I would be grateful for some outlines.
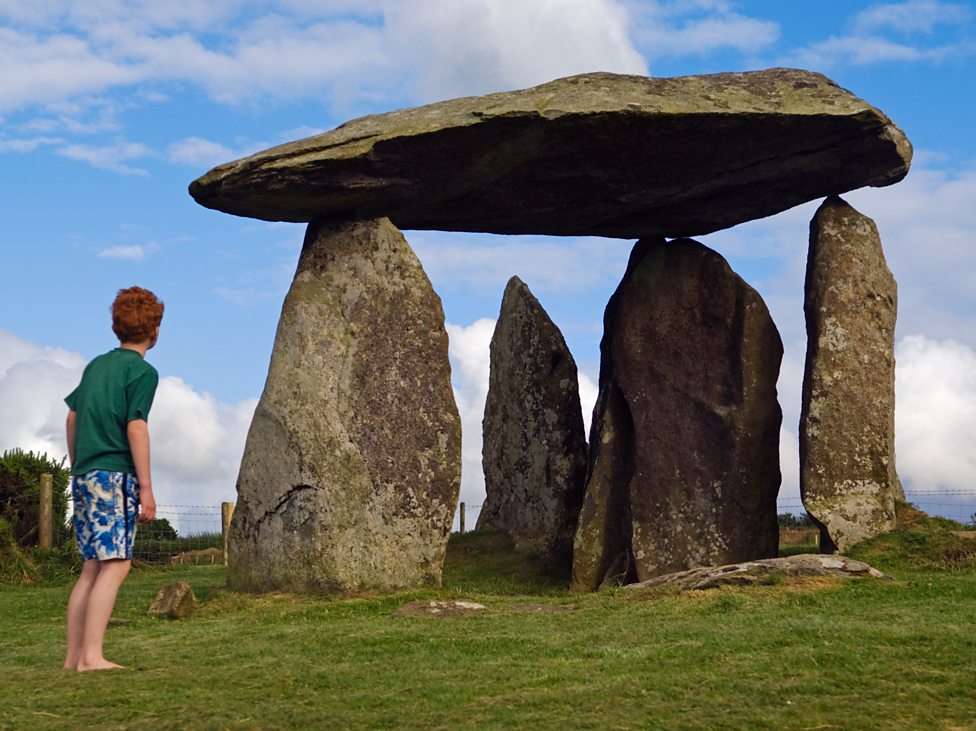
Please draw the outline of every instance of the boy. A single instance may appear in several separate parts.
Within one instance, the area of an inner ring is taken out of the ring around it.
[[[158,382],[158,372],[144,360],[145,353],[157,343],[164,305],[151,291],[137,287],[119,290],[112,306],[112,326],[121,346],[95,358],[87,366],[78,387],[64,399],[69,408],[66,426],[68,451],[71,465],[74,524],[78,547],[84,559],[83,570],[72,591],[67,608],[67,651],[63,668],[82,671],[122,667],[103,658],[103,640],[118,590],[130,570],[137,515],[142,523],[154,519],[156,507],[152,489],[147,419]]]

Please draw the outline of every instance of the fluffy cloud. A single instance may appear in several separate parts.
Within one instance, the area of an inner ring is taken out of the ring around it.
[[[242,156],[249,153],[241,154],[220,143],[198,137],[189,137],[170,144],[167,150],[167,158],[176,163],[193,167],[212,167]]]
[[[482,435],[482,421],[489,382],[489,348],[496,321],[489,319],[481,319],[466,327],[450,323],[446,324],[449,340],[449,354],[452,365],[452,379],[454,383],[454,393],[461,419],[462,433],[462,467],[461,500],[472,506],[481,506],[485,495],[484,478],[481,459]],[[472,526],[477,518],[477,508],[469,514]]]
[[[933,47],[924,47],[873,36],[834,36],[793,52],[783,59],[784,63],[801,67],[825,69],[841,64],[863,65],[876,63],[896,61],[928,61],[937,62],[960,53],[967,52],[967,48],[962,46],[948,45]]]
[[[93,167],[112,171],[128,175],[147,176],[149,171],[129,165],[129,161],[147,158],[154,155],[153,151],[141,143],[128,142],[123,140],[109,145],[99,146],[94,146],[82,144],[71,144],[57,149],[58,154],[71,159],[88,163]]]
[[[850,33],[843,35],[836,35],[794,51],[782,59],[781,63],[824,69],[841,64],[861,65],[897,61],[916,61],[939,62],[955,56],[968,55],[976,52],[976,45],[962,36],[940,45],[930,45],[928,37],[937,26],[962,27],[970,21],[973,15],[972,11],[963,5],[932,0],[909,0],[905,2],[876,4],[858,13],[849,22]],[[901,37],[898,41],[885,37],[884,33],[894,33]]]
[[[410,3],[388,2],[384,5],[388,39],[393,45],[395,56],[406,61],[415,73],[409,75],[419,97],[427,100],[466,94],[475,94],[533,85],[561,76],[599,70],[642,74],[647,72],[646,62],[633,46],[628,35],[629,14],[617,0],[541,0],[529,3],[518,0],[459,0],[449,3],[432,0],[416,0]]]
[[[706,55],[717,51],[732,50],[742,53],[756,53],[775,43],[780,37],[780,26],[775,22],[745,16],[735,11],[731,3],[710,1],[671,2],[670,3],[634,1],[627,3],[632,15],[636,19],[634,37],[646,55],[650,57]]]
[[[216,506],[221,500],[234,500],[236,476],[247,430],[257,399],[249,399],[233,404],[220,403],[208,394],[198,392],[178,378],[170,376],[161,378],[150,420],[154,487],[158,503],[167,507],[167,517],[181,514],[173,506]],[[64,431],[67,411],[62,399],[78,384],[86,361],[81,355],[61,349],[41,346],[0,329],[0,449],[18,448],[43,452],[56,459],[66,454]]]
[[[950,25],[968,21],[972,16],[972,10],[961,4],[941,2],[937,0],[910,0],[905,2],[874,5],[858,13],[855,17],[852,24],[855,31],[863,33],[889,29],[902,33],[930,33],[938,25]]]
[[[159,246],[154,242],[150,242],[146,244],[123,245],[121,246],[110,247],[100,250],[96,255],[101,258],[120,259],[139,261],[149,255],[159,250]]]
[[[976,432],[976,350],[952,340],[935,341],[919,334],[901,339],[896,350],[897,368],[896,415],[897,426],[896,439],[897,466],[907,492],[925,493],[968,492],[976,495],[976,452],[973,448],[973,436]]]
[[[430,277],[442,290],[463,291],[473,288],[490,293],[501,292],[514,273],[535,289],[577,293],[618,281],[625,267],[634,242],[619,239],[562,237],[556,240],[550,237],[528,236],[502,236],[430,232],[410,232],[410,243],[417,253]]]
[[[350,3],[269,2],[252,7],[242,2],[202,3],[53,2],[34,4],[29,10],[5,2],[0,14],[11,26],[0,30],[0,62],[7,72],[0,81],[0,111],[58,102],[129,86],[177,81],[202,86],[215,100],[237,103],[263,96],[292,97],[324,94],[341,106],[369,97],[380,88],[387,94],[401,95],[405,82],[413,94],[426,99],[539,83],[553,77],[591,70],[646,72],[646,64],[628,39],[628,12],[615,0],[550,0],[528,3],[511,0],[460,0],[447,4],[433,0]]]

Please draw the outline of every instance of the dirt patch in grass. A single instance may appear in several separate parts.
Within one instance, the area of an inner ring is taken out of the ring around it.
[[[419,600],[409,602],[396,610],[396,614],[401,616],[433,618],[446,618],[478,614],[482,614],[487,610],[484,605],[474,602],[455,600],[440,601],[436,600]]]
[[[523,603],[514,604],[510,607],[513,611],[521,613],[540,614],[560,614],[574,611],[578,608],[562,605]]]

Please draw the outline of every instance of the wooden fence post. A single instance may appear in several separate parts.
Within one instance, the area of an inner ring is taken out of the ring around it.
[[[53,502],[53,474],[45,473],[40,476],[40,494],[39,517],[38,543],[39,547],[46,549],[52,548],[53,542],[52,538]]]
[[[459,530],[460,534],[465,534],[465,513],[466,509],[465,502],[461,501],[459,509]]]
[[[221,502],[221,508],[222,530],[222,546],[223,562],[225,566],[228,564],[228,548],[229,534],[234,508],[234,503],[228,502]]]

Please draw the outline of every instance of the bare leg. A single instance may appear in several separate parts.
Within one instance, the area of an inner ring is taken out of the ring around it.
[[[131,567],[131,560],[114,559],[101,562],[86,604],[82,640],[82,649],[76,670],[80,671],[115,668],[122,666],[106,661],[103,654],[104,635],[114,606],[118,590],[128,574]]]
[[[77,669],[81,654],[84,629],[86,608],[91,590],[99,571],[99,561],[90,558],[84,562],[82,571],[70,595],[67,610],[67,649],[64,664],[64,669]]]

